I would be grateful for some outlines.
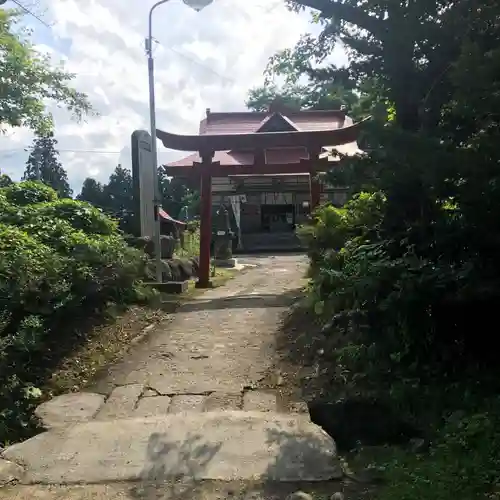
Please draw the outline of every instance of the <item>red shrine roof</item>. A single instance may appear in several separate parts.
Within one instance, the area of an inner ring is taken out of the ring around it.
[[[347,116],[343,110],[319,111],[312,110],[294,111],[284,110],[277,111],[271,110],[267,112],[212,112],[208,109],[206,118],[201,121],[199,135],[254,134],[269,132],[309,132],[330,131],[352,126],[353,122],[351,118]],[[264,149],[265,164],[295,164],[309,157],[307,150],[303,147],[287,147]],[[213,160],[225,166],[251,165],[255,163],[255,151],[216,151]],[[194,153],[184,158],[167,164],[168,167],[190,167],[195,162],[202,162],[199,153]],[[356,142],[351,142],[334,148],[342,153],[352,155],[360,152]],[[321,157],[334,161],[340,159],[325,146]]]

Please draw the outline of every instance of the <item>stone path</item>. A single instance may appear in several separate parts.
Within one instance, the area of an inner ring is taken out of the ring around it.
[[[104,494],[103,485],[86,488],[47,486],[17,486],[2,498],[26,498],[82,500],[89,498],[129,498],[134,499],[181,498],[177,496],[157,496],[159,485],[166,481],[249,481],[267,479],[275,481],[305,481],[338,480],[342,475],[332,439],[311,422],[300,400],[285,408],[278,404],[276,392],[258,390],[259,382],[271,373],[275,360],[275,335],[281,319],[301,286],[306,266],[306,257],[289,255],[277,257],[251,257],[247,261],[257,265],[229,282],[226,286],[208,291],[182,306],[171,321],[160,326],[139,346],[121,362],[110,368],[109,374],[88,393],[62,396],[41,406],[37,411],[49,431],[5,450],[3,467],[23,466],[20,483],[48,485],[131,481],[155,484],[143,495],[125,493],[118,486]]]

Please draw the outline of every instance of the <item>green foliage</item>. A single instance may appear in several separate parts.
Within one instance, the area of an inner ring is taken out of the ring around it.
[[[317,211],[314,223],[301,231],[308,244],[311,263],[311,303],[325,325],[325,332],[340,343],[331,354],[341,391],[373,392],[391,401],[402,411],[410,414],[429,435],[430,448],[426,453],[394,452],[394,459],[384,465],[388,482],[378,496],[383,500],[499,498],[498,475],[500,444],[498,433],[499,408],[497,398],[499,383],[498,360],[488,325],[496,324],[496,311],[500,298],[500,225],[499,123],[500,53],[498,46],[500,5],[496,4],[461,2],[427,2],[332,0],[289,0],[290,7],[299,10],[308,6],[315,9],[314,20],[322,30],[319,36],[305,35],[294,48],[284,50],[271,59],[267,73],[285,78],[285,85],[292,85],[305,77],[325,88],[335,84],[358,90],[364,107],[376,118],[366,130],[371,148],[363,157],[343,159],[328,176],[330,184],[348,186],[355,198],[343,208],[323,207]],[[327,58],[339,39],[347,48],[350,63],[344,69],[327,64]],[[447,416],[458,409],[464,415],[451,423]]]
[[[73,229],[82,231],[87,234],[96,235],[104,235],[108,236],[116,233],[118,226],[117,222],[107,216],[101,211],[88,203],[67,199],[63,199],[50,203],[46,203],[41,206],[32,207],[33,209],[30,219],[35,222],[40,217],[48,219],[62,219],[70,223]]]
[[[9,176],[5,174],[1,174],[1,170],[0,173],[0,188],[5,187],[9,185],[13,182]]]
[[[37,203],[52,202],[57,199],[57,193],[50,187],[35,181],[26,181],[18,183],[14,183],[0,190],[0,193],[3,194],[7,202],[15,206],[23,207],[27,205],[31,205]]]
[[[110,216],[118,220],[120,229],[129,234],[137,234],[139,229],[135,216],[137,209],[134,199],[132,173],[119,164],[111,175],[107,184],[102,184],[91,178],[85,179],[81,192],[76,198],[81,201],[85,201],[101,209]],[[171,178],[167,176],[164,168],[159,166],[159,183],[163,209],[173,217],[178,218],[183,207],[187,206],[190,217],[196,216],[199,212],[199,194],[196,190],[197,186],[187,183],[185,179]]]
[[[437,500],[447,500],[451,498],[459,500],[481,499],[486,498],[495,499],[499,497],[500,487],[498,472],[500,465],[500,408],[496,399],[493,404],[485,405],[483,411],[476,413],[451,415],[426,455],[398,451],[383,468],[391,473],[386,478],[390,481],[380,496],[380,500],[419,500],[425,498],[431,498]]]
[[[26,181],[0,189],[0,326],[0,442],[29,435],[37,427],[31,413],[38,400],[38,386],[44,380],[62,345],[70,344],[75,341],[67,330],[74,318],[83,318],[107,307],[109,303],[127,304],[142,299],[140,281],[146,271],[146,259],[143,253],[129,247],[119,231],[115,222],[87,203],[65,199],[59,200],[55,191],[41,183]]]
[[[312,81],[307,85],[301,85],[294,83],[289,83],[279,88],[276,84],[267,82],[264,86],[255,88],[250,90],[247,99],[246,105],[250,110],[262,112],[267,111],[272,103],[279,99],[286,106],[294,110],[306,109],[325,110],[338,110],[343,106],[351,116],[358,118],[359,100],[359,96],[351,90],[338,85],[329,85],[322,82],[316,82]]]
[[[24,126],[44,134],[52,128],[52,117],[46,111],[46,101],[57,103],[64,106],[78,119],[92,110],[85,94],[78,92],[68,85],[75,76],[60,69],[53,68],[49,57],[40,55],[29,41],[30,32],[17,26],[21,14],[12,10],[1,8],[0,14],[0,130],[8,126],[15,127]]]

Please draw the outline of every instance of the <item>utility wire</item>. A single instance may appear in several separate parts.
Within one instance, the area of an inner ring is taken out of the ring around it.
[[[57,151],[60,153],[80,153],[103,154],[121,154],[123,151],[114,151],[92,150],[77,150],[65,149],[61,149]],[[14,154],[18,152],[28,152],[32,149],[32,145],[28,147],[9,150],[0,150],[0,155],[5,156]]]
[[[28,14],[37,20],[49,29],[53,28],[48,24],[41,18],[17,0],[10,0],[14,3]]]

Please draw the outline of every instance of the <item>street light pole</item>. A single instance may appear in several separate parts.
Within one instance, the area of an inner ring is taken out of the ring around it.
[[[147,55],[148,65],[149,100],[150,122],[151,146],[151,152],[153,157],[154,177],[154,211],[155,223],[154,240],[155,262],[156,278],[158,283],[162,282],[161,242],[161,221],[159,212],[161,207],[161,196],[159,184],[156,133],[156,116],[155,97],[153,48],[152,23],[153,14],[156,8],[171,0],[160,0],[151,7],[149,12],[148,23],[148,35],[145,41],[145,50]],[[213,0],[183,0],[184,3],[198,12],[213,2]]]
[[[161,199],[159,185],[156,133],[156,119],[155,96],[154,73],[154,62],[152,50],[153,43],[152,28],[152,19],[154,11],[157,7],[169,1],[170,0],[160,0],[152,6],[149,12],[148,25],[148,36],[145,41],[145,47],[148,63],[149,102],[150,119],[151,151],[153,159],[154,185],[154,216],[155,220],[154,227],[154,239],[155,269],[156,279],[158,283],[162,283],[161,241],[161,222],[159,212],[161,204]]]

